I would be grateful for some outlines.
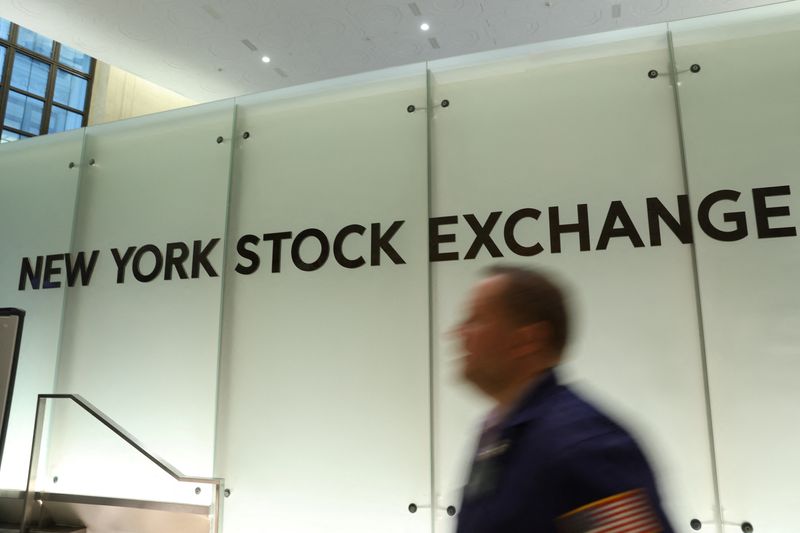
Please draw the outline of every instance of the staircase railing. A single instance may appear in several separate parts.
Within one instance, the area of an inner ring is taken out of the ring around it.
[[[81,396],[74,394],[38,394],[35,422],[27,484],[20,533],[27,533],[33,514],[35,495],[35,484],[44,429],[45,411],[48,400],[71,400],[91,415],[101,423],[177,481],[182,482],[208,484],[213,486],[209,529],[210,533],[219,533],[221,514],[221,495],[224,478],[186,476],[175,467],[159,456],[146,448],[144,444],[120,426],[109,417]]]

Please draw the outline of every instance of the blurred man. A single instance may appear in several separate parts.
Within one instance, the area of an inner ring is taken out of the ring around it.
[[[457,533],[673,533],[661,506],[653,474],[637,444],[625,430],[558,381],[555,370],[561,359],[569,334],[569,320],[561,290],[544,275],[528,269],[497,266],[473,288],[466,318],[456,331],[463,350],[463,377],[496,403],[484,426],[459,513]]]

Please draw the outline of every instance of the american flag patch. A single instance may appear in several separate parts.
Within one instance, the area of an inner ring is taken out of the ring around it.
[[[659,533],[664,530],[646,494],[643,490],[638,489],[625,492],[588,504],[559,517],[557,521],[559,533]]]

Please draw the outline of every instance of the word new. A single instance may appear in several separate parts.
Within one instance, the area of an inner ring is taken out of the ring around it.
[[[139,247],[131,246],[123,251],[115,247],[110,250],[116,265],[117,273],[116,280],[118,284],[123,284],[129,271],[138,282],[150,282],[161,276],[162,272],[165,280],[171,280],[175,276],[181,279],[198,278],[203,270],[209,277],[218,277],[218,274],[210,262],[208,256],[221,239],[214,238],[204,245],[202,241],[195,240],[191,249],[188,244],[182,242],[168,243],[163,253],[157,246],[149,244]],[[38,256],[34,265],[29,258],[23,258],[19,282],[19,290],[25,290],[28,284],[34,289],[48,289],[61,287],[63,283],[56,278],[62,273],[62,263],[64,264],[67,287],[73,287],[79,282],[81,286],[87,286],[91,281],[100,251],[95,249],[87,259],[85,252],[74,254],[56,254],[44,256]]]

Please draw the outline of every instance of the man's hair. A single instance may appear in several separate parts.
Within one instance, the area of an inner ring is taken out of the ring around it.
[[[492,276],[499,275],[506,279],[507,283],[500,297],[509,314],[510,318],[521,325],[525,325],[540,322],[548,322],[552,329],[551,346],[560,354],[566,346],[569,334],[569,322],[564,293],[562,289],[543,273],[530,268],[502,265],[495,265],[486,270],[487,275]]]

